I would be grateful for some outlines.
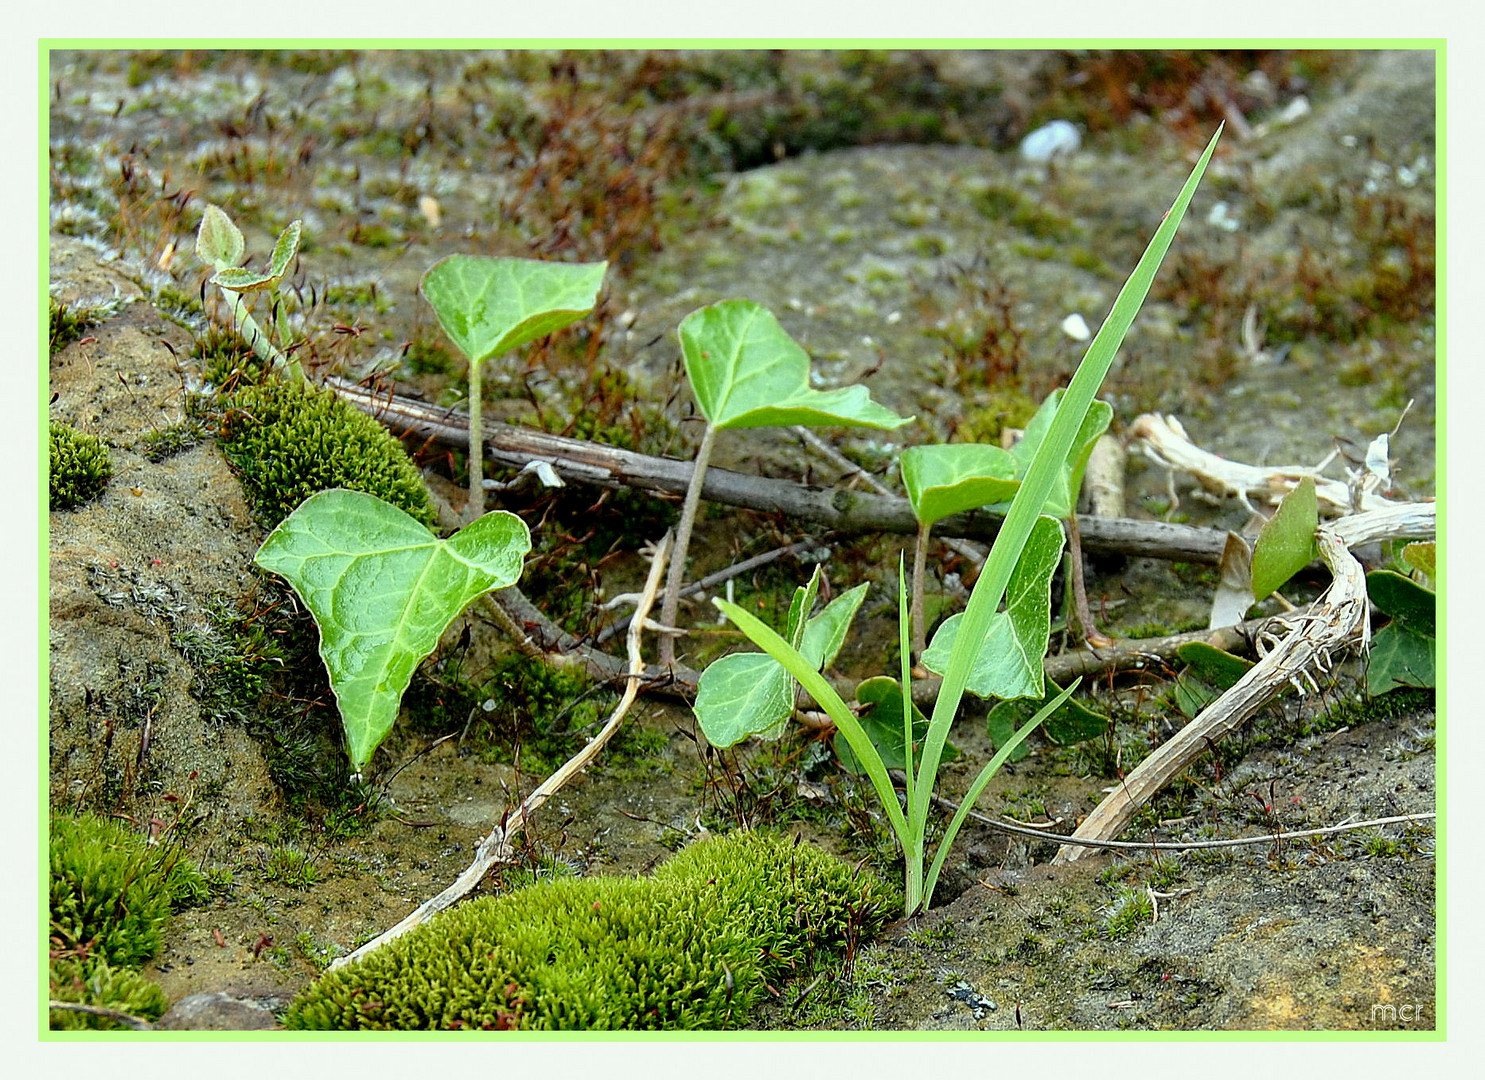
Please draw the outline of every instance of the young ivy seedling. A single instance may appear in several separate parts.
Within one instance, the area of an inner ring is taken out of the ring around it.
[[[479,519],[484,507],[481,369],[484,361],[565,327],[593,310],[608,263],[570,264],[521,259],[454,255],[437,262],[424,276],[420,287],[447,334],[468,360],[469,414],[469,499],[465,512],[465,521]]]
[[[216,270],[210,282],[220,287],[232,306],[235,329],[261,359],[297,379],[304,379],[302,368],[287,345],[282,351],[274,345],[249,312],[242,294],[261,291],[269,292],[280,343],[288,340],[287,324],[275,292],[298,250],[301,234],[301,222],[297,220],[285,228],[276,241],[267,271],[260,273],[236,266],[245,251],[244,236],[224,211],[209,203],[204,213],[197,234],[196,249],[198,256]]]
[[[697,453],[680,520],[660,616],[662,625],[674,627],[686,565],[686,554],[716,433],[721,430],[753,427],[841,425],[890,430],[911,422],[871,400],[867,387],[856,385],[831,391],[816,391],[809,386],[809,355],[793,341],[768,309],[750,300],[728,300],[694,311],[681,322],[678,330],[687,374],[698,407],[707,421]],[[658,654],[662,667],[674,661],[674,638],[662,637]]]

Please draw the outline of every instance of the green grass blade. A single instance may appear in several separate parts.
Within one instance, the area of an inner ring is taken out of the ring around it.
[[[846,739],[856,759],[866,771],[881,801],[894,831],[907,847],[907,822],[899,806],[895,790],[877,749],[851,711],[831,685],[809,662],[806,658],[765,623],[740,607],[719,598],[712,601],[751,641],[783,666],[805,689],[826,712]]]
[[[930,721],[911,814],[926,821],[927,803],[947,735],[963,695],[972,666],[1024,546],[1083,423],[1084,417],[1102,384],[1139,309],[1210,160],[1222,131],[1219,127],[1123,288],[1061,399],[1056,416],[1012,503],[970,598]]]
[[[1080,678],[1046,704],[1004,744],[984,767],[966,792],[939,845],[925,882],[923,904],[925,908],[931,903],[932,896],[941,868],[959,829],[990,780],[1025,738],[1067,700],[1080,683]]]

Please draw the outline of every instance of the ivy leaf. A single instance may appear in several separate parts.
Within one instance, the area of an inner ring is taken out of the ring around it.
[[[859,717],[860,724],[881,756],[884,768],[901,769],[908,767],[903,742],[904,729],[900,683],[895,679],[884,675],[861,681],[855,692],[857,703],[868,708]],[[864,771],[843,735],[837,732],[832,741],[832,746],[841,765],[847,771],[858,776]],[[929,721],[915,704],[913,710],[913,735],[915,751],[926,734]],[[957,748],[946,743],[942,761],[951,761],[960,757]]]
[[[449,337],[472,363],[478,363],[563,328],[592,311],[607,268],[607,262],[577,264],[485,256],[451,255],[439,261],[425,273],[420,287]]]
[[[816,391],[809,387],[809,355],[787,334],[770,311],[751,300],[726,300],[693,312],[680,323],[679,332],[685,365],[698,406],[712,426],[721,429],[768,426],[837,424],[890,430],[909,422],[872,400],[866,387],[857,385],[831,391]]]
[[[929,525],[953,514],[991,504],[1010,501],[1020,484],[1016,459],[1006,450],[987,444],[960,443],[915,446],[904,450],[900,458],[902,480],[917,521]]]
[[[1366,575],[1369,599],[1392,621],[1374,635],[1367,666],[1367,688],[1370,695],[1375,696],[1397,687],[1433,687],[1436,683],[1436,593],[1393,571],[1379,570]]]
[[[693,710],[709,743],[721,750],[751,737],[776,738],[781,735],[794,707],[793,680],[779,663],[765,653],[732,653],[714,661],[700,674]]]
[[[1063,520],[1072,514],[1085,470],[1094,447],[1111,422],[1113,414],[1112,406],[1102,400],[1094,400],[1090,404],[1060,471],[1056,475],[1041,513]],[[1056,389],[1049,394],[1026,427],[1023,437],[1009,452],[1015,460],[1017,478],[1023,478],[1038,450],[1049,433],[1062,399],[1063,389]]]
[[[1042,731],[1051,742],[1065,746],[1099,737],[1107,731],[1111,723],[1109,718],[1072,699],[1068,698],[1043,721]],[[1047,679],[1042,699],[1021,699],[998,702],[990,711],[987,718],[988,735],[996,747],[1004,746],[1026,722],[1044,706],[1057,700],[1064,691],[1053,680]],[[1008,760],[1021,760],[1029,751],[1029,746],[1023,742],[1012,751]]]
[[[219,271],[236,266],[244,255],[244,239],[242,234],[226,213],[216,206],[208,204],[205,210],[198,231],[196,246],[196,255]]]
[[[1007,585],[1005,609],[992,616],[989,629],[977,655],[966,688],[981,698],[1043,698],[1043,662],[1050,633],[1050,582],[1061,556],[1064,537],[1060,522],[1043,514],[1036,522]],[[963,614],[956,614],[942,624],[921,659],[923,666],[940,675],[947,669]]]
[[[299,247],[302,223],[296,220],[283,230],[274,247],[267,272],[261,273],[242,268],[231,267],[219,270],[210,281],[226,289],[237,292],[257,291],[274,287],[281,281]]]
[[[710,744],[724,749],[753,736],[771,740],[780,736],[794,710],[794,681],[782,665],[765,653],[734,653],[717,659],[701,673],[693,710]],[[868,584],[859,585],[832,600],[819,614],[806,620],[802,616],[813,604],[821,574],[818,566],[808,586],[796,589],[788,619],[787,640],[818,670],[828,666],[838,653],[850,625],[866,594]]]
[[[1253,594],[1256,600],[1265,599],[1318,556],[1314,535],[1318,526],[1318,506],[1314,478],[1306,477],[1284,497],[1274,514],[1261,530],[1255,543],[1251,561]]]
[[[287,579],[313,614],[320,631],[320,652],[336,695],[353,768],[361,770],[394,724],[401,699],[418,664],[435,649],[441,634],[470,601],[484,592],[509,586],[518,579],[531,542],[526,525],[515,515],[500,511],[486,514],[447,540],[441,540],[408,514],[371,495],[335,488],[310,497],[272,531],[255,556],[256,564]]]

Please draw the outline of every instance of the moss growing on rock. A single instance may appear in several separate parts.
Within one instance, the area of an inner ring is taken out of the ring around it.
[[[97,437],[82,433],[65,424],[51,422],[49,430],[49,508],[54,511],[72,509],[98,496],[112,474],[112,463],[107,449]]]
[[[85,815],[54,817],[50,824],[49,934],[54,952],[102,959],[115,966],[137,967],[158,951],[162,932],[176,900],[199,894],[204,883],[200,871],[171,845],[151,846],[120,822]]]
[[[299,996],[284,1019],[287,1027],[308,1029],[710,1029],[739,1027],[771,984],[814,957],[828,955],[879,927],[891,903],[880,885],[816,848],[748,832],[700,843],[680,853],[651,878],[560,879],[460,906],[379,949],[357,963],[327,975]]]
[[[59,960],[52,963],[49,970],[49,993],[52,1001],[72,1002],[109,1009],[148,1021],[156,1020],[167,1010],[168,1002],[162,989],[135,969],[114,967],[102,960]],[[112,1018],[83,1012],[52,1008],[49,1027],[53,1030],[109,1030],[126,1029],[128,1025]]]
[[[417,469],[398,442],[380,424],[328,390],[305,383],[272,381],[239,389],[221,399],[225,411],[220,438],[221,450],[239,475],[255,516],[269,529],[278,524],[311,495],[334,487],[370,493],[401,509],[430,527],[437,526],[437,516]]]

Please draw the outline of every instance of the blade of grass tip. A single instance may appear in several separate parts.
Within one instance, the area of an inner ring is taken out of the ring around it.
[[[1004,744],[984,767],[964,795],[940,842],[924,884],[923,903],[925,909],[930,903],[942,865],[959,830],[982,792],[1013,751],[1069,697],[1081,682],[1080,677],[1050,702],[1046,704]]]
[[[712,603],[735,624],[756,645],[785,668],[804,688],[826,712],[846,739],[858,761],[866,771],[883,805],[894,832],[906,847],[909,836],[906,819],[898,803],[896,793],[879,752],[848,707],[827,680],[796,650],[770,627],[740,607],[715,597]]]
[[[1220,125],[1118,296],[1064,394],[1052,424],[1010,506],[967,605],[932,715],[915,792],[926,821],[926,805],[945,741],[968,680],[974,660],[1005,591],[1010,576],[1091,403],[1102,384],[1125,336],[1147,293],[1222,134]]]
[[[899,559],[899,619],[900,679],[904,732],[904,761],[905,795],[909,812],[909,823],[915,830],[919,823],[912,821],[911,813],[915,783],[913,757],[913,706],[911,694],[911,664],[910,645],[913,627],[906,586],[904,557],[900,550]]]

